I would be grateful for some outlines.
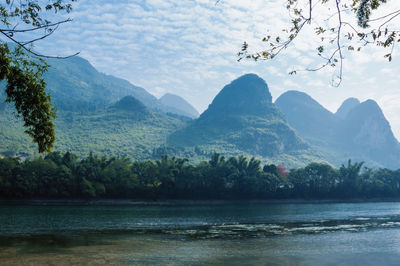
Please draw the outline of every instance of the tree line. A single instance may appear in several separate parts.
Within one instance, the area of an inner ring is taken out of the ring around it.
[[[363,163],[352,163],[350,159],[347,164],[337,169],[325,163],[311,163],[303,168],[287,170],[281,165],[262,165],[260,161],[254,158],[249,159],[243,156],[226,158],[215,152],[208,161],[203,161],[195,165],[188,163],[188,159],[162,156],[160,160],[148,161],[132,161],[127,158],[110,157],[99,157],[90,153],[88,157],[81,159],[69,152],[64,154],[53,152],[43,157],[22,161],[17,158],[0,158],[0,198],[98,198],[161,199],[287,199],[291,198],[318,199],[339,199],[385,197],[400,197],[400,170],[363,168]]]

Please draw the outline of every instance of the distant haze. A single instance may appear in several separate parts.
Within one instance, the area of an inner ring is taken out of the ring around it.
[[[48,40],[38,42],[38,50],[53,55],[66,55],[78,51],[102,72],[126,79],[160,97],[168,92],[179,95],[194,105],[199,112],[204,111],[223,86],[240,75],[251,72],[256,73],[267,82],[274,100],[287,90],[300,90],[310,95],[334,114],[343,101],[350,97],[355,97],[362,101],[373,98],[381,107],[385,115],[391,123],[395,135],[400,138],[400,94],[397,71],[400,65],[395,47],[393,62],[389,63],[383,58],[385,51],[375,48],[365,48],[361,53],[349,54],[345,53],[344,80],[340,88],[329,86],[332,76],[330,70],[309,73],[301,72],[295,76],[286,75],[295,66],[299,68],[317,65],[319,62],[315,50],[318,45],[306,30],[293,46],[274,60],[269,62],[237,62],[236,54],[245,40],[256,49],[261,47],[261,38],[267,34],[266,29],[279,30],[289,19],[282,1],[274,0],[256,0],[248,1],[238,0],[220,1],[217,6],[214,0],[180,1],[138,0],[100,0],[74,2],[74,11],[67,16],[73,18],[73,22],[61,26]],[[400,1],[391,1],[391,7],[400,6]]]
[[[66,60],[49,60],[53,66],[45,76],[49,91],[58,109],[58,117],[55,121],[57,133],[55,149],[62,152],[66,150],[76,152],[81,155],[91,151],[108,155],[129,156],[138,160],[159,158],[163,154],[189,157],[194,160],[203,160],[216,151],[228,156],[242,155],[247,156],[257,156],[265,162],[282,163],[287,167],[298,167],[308,163],[324,161],[338,166],[350,158],[358,161],[364,161],[368,166],[397,168],[400,156],[400,144],[394,137],[389,123],[382,112],[380,107],[374,100],[360,101],[354,98],[346,99],[335,114],[326,109],[310,96],[303,92],[293,90],[285,92],[274,103],[266,82],[256,74],[242,75],[225,86],[199,118],[196,110],[180,96],[168,94],[158,99],[142,88],[134,85],[125,80],[98,72],[87,60],[77,56]],[[27,157],[35,153],[36,149],[23,131],[21,123],[12,114],[12,108],[3,106],[0,110],[0,137],[4,136],[6,141],[0,144],[0,155]]]

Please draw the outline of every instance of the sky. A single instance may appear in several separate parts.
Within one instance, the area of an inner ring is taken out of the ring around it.
[[[79,51],[81,56],[87,59],[101,72],[123,78],[159,97],[168,92],[182,96],[201,112],[205,110],[219,91],[228,83],[246,73],[256,73],[267,82],[274,100],[287,90],[297,90],[305,92],[334,113],[347,97],[355,97],[361,100],[373,99],[378,102],[391,125],[396,138],[400,139],[400,88],[398,80],[400,60],[396,46],[393,51],[393,59],[390,63],[382,56],[387,53],[381,48],[365,47],[358,53],[344,53],[344,71],[342,84],[338,87],[331,85],[333,74],[330,68],[315,72],[302,71],[293,76],[287,74],[292,70],[318,66],[321,62],[317,55],[315,48],[319,45],[311,27],[303,31],[291,46],[274,60],[253,62],[249,60],[237,61],[237,54],[245,40],[253,50],[262,49],[264,44],[260,41],[264,36],[278,32],[288,24],[289,17],[283,0],[221,0],[217,5],[215,0],[78,0],[72,12],[65,17],[73,18],[72,22],[60,26],[52,36],[36,44],[36,49],[51,55],[68,55]],[[390,1],[385,8],[389,10],[400,9],[400,1]],[[323,10],[315,13],[322,17],[326,16],[330,11]],[[400,21],[397,17],[391,22],[395,27]]]

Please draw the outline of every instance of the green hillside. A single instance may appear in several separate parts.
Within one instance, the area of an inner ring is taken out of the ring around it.
[[[178,96],[173,97],[172,104],[170,100],[159,100],[143,88],[134,85],[123,79],[101,73],[94,68],[88,61],[80,57],[76,56],[65,60],[53,59],[48,59],[48,63],[50,67],[44,77],[46,81],[48,90],[59,110],[76,111],[91,111],[103,108],[108,105],[119,100],[125,96],[133,96],[149,108],[166,113],[171,113],[189,117],[198,117],[197,111],[188,103]]]
[[[196,119],[192,120],[188,117],[197,117],[197,112],[192,106],[179,96],[168,94],[158,99],[142,88],[133,85],[127,81],[98,72],[86,59],[75,57],[65,60],[49,60],[51,67],[45,77],[51,95],[58,109],[56,122],[56,141],[54,149],[61,152],[70,151],[84,157],[91,151],[100,155],[117,156],[128,156],[138,160],[159,158],[162,154],[189,157],[194,163],[209,158],[215,151],[225,156],[255,156],[264,163],[279,163],[289,167],[303,166],[312,161],[325,161],[338,165],[346,162],[349,158],[366,161],[368,166],[397,168],[400,155],[400,145],[394,137],[388,122],[377,104],[372,101],[360,102],[356,99],[347,99],[334,115],[305,93],[294,91],[285,92],[274,104],[266,82],[256,75],[248,74],[233,81],[222,89],[204,113]],[[16,155],[22,157],[27,157],[36,154],[37,148],[24,132],[21,121],[14,117],[11,107],[0,102],[0,156]],[[4,92],[0,92],[0,98],[4,99]]]
[[[168,139],[168,145],[182,147],[196,147],[205,151],[217,151],[227,155],[250,154],[267,161],[284,161],[285,165],[300,165],[311,160],[320,160],[320,156],[316,155],[310,148],[287,124],[283,115],[273,103],[267,85],[264,80],[253,74],[248,74],[239,78],[223,88],[206,111],[199,118],[190,123],[187,127],[172,134]]]
[[[169,134],[185,125],[185,119],[149,110],[136,100],[139,106],[132,105],[132,99],[125,98],[116,104],[110,107],[99,110],[95,112],[77,113],[65,111],[58,112],[58,117],[55,122],[56,128],[56,142],[53,150],[64,152],[71,151],[80,156],[86,156],[91,151],[100,155],[128,156],[139,160],[152,158],[153,149],[164,145],[166,138]],[[15,155],[16,154],[23,157],[36,154],[37,150],[37,146],[31,142],[30,138],[25,134],[20,120],[15,119],[10,109],[0,111],[0,154],[7,156]]]
[[[161,108],[161,106],[156,98],[144,89],[133,85],[125,80],[98,72],[88,61],[80,57],[76,56],[65,60],[51,59],[47,60],[50,67],[44,77],[46,81],[48,90],[57,106],[59,110],[77,111],[82,109],[85,110],[92,110],[99,106],[102,107],[117,101],[124,97],[129,95],[133,96],[150,108]]]

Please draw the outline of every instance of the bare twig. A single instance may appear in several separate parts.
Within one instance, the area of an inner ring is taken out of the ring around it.
[[[65,23],[73,21],[71,20],[73,19],[68,19],[66,20],[61,21],[54,23],[48,24],[36,27],[27,29],[18,30],[14,29],[16,28],[18,24],[13,27],[15,28],[11,29],[0,29],[0,31],[7,32],[20,33],[34,31],[45,28],[53,27],[58,26]]]
[[[65,59],[78,55],[80,52],[67,56],[64,57],[60,56],[49,56],[41,54],[40,54],[29,49],[22,43],[13,38],[13,37],[2,31],[0,31],[0,33],[7,37],[10,40],[29,53],[35,56],[42,58],[48,58],[61,59]]]
[[[336,6],[338,14],[338,18],[339,24],[337,32],[337,48],[339,51],[340,64],[339,77],[339,81],[337,85],[338,86],[341,84],[343,71],[343,58],[341,46],[340,41],[342,25],[342,21],[341,12],[339,4],[340,0],[335,0],[336,2]]]

